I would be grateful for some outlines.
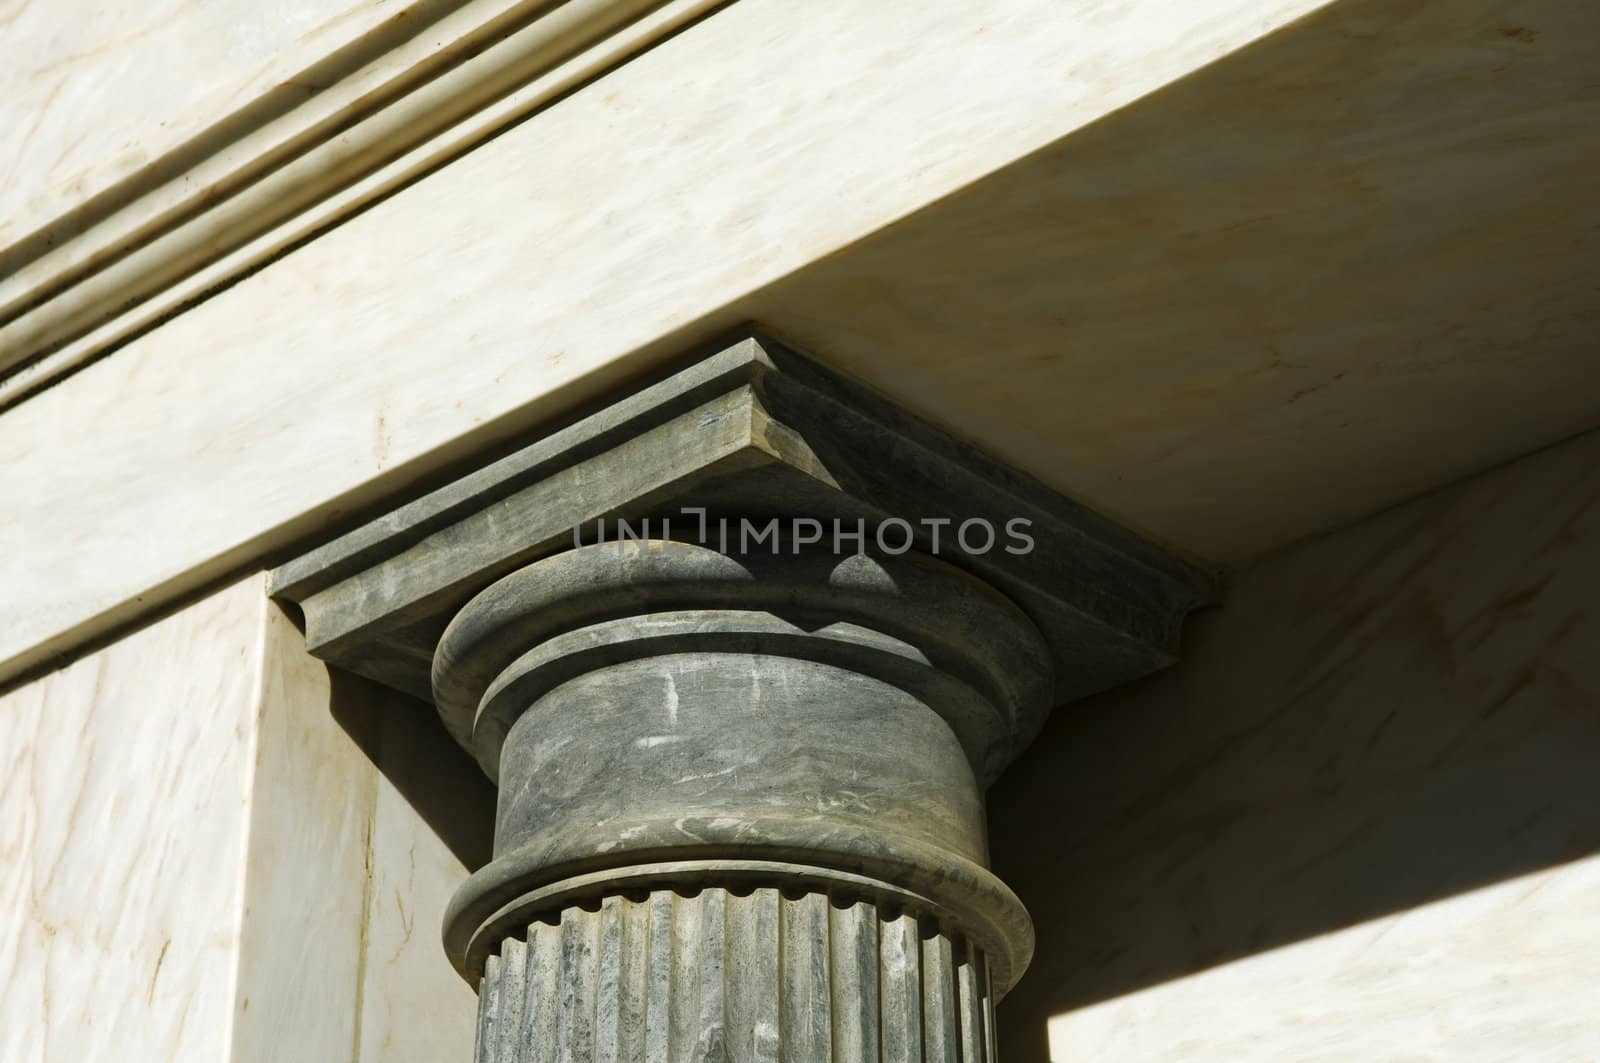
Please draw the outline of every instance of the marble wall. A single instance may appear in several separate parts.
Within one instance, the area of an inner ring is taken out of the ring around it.
[[[0,700],[0,911],[17,914],[0,937],[0,1063],[48,1063],[69,1059],[428,1063],[470,1050],[477,999],[444,958],[438,932],[447,896],[487,852],[488,784],[454,752],[427,707],[329,671],[305,652],[301,633],[265,596],[264,577],[250,577]]]
[[[1600,6],[1580,0],[1433,0],[1397,8],[1383,0],[1002,0],[980,5],[949,0],[737,0],[469,153],[0,415],[0,471],[0,498],[30,498],[27,523],[0,521],[0,580],[15,606],[0,616],[0,677],[19,673],[344,520],[446,465],[551,423],[722,331],[754,319],[1099,510],[1209,561],[1232,564],[1600,423],[1600,396],[1588,382],[1597,327],[1589,235],[1600,222],[1600,89],[1591,73]],[[231,0],[74,17],[92,5],[31,0],[0,33],[0,88],[7,107],[38,108],[44,126],[0,121],[31,144],[11,173],[34,190],[67,187],[46,169],[72,137],[77,164],[143,126],[83,102],[133,84],[118,100],[164,122],[170,81],[140,80],[150,62],[199,85],[227,65],[206,49],[207,19],[274,47],[370,37],[375,19],[415,7],[468,9],[458,0],[413,5],[354,3],[329,35],[309,25],[345,5],[274,4],[257,31]],[[84,53],[63,67],[64,39],[76,33]]]
[[[9,677],[138,619],[143,612],[349,519],[352,511],[468,455],[552,420],[734,323],[736,301],[1297,19],[1324,0],[1138,0],[964,2],[891,0],[739,0],[532,118],[0,416],[0,453],[29,454],[30,461],[0,463],[0,497],[31,499],[25,525],[0,521],[0,579],[16,607],[0,617],[0,677]],[[32,30],[3,40],[30,41],[52,5],[35,1],[20,8]],[[374,12],[353,4],[353,27]],[[95,123],[69,126],[92,141]]]
[[[265,609],[264,661],[244,886],[237,983],[233,998],[232,1063],[291,1059],[361,1063],[430,1063],[460,1055],[472,1040],[477,998],[446,961],[439,937],[445,903],[468,868],[396,787],[426,774],[434,786],[456,785],[484,797],[473,818],[455,816],[442,823],[447,832],[480,830],[492,821],[487,780],[439,771],[438,755],[450,766],[464,761],[427,707],[350,676],[335,675],[305,651],[303,634],[275,606]],[[483,858],[463,850],[474,865]]]
[[[1183,663],[1147,682],[1057,713],[1045,734],[990,794],[995,867],[1018,891],[1038,922],[1039,950],[1030,973],[999,1010],[1008,1058],[1016,1063],[1169,1060],[1595,1060],[1600,1050],[1600,666],[1600,434],[1589,434],[1266,559],[1236,577],[1224,607],[1191,621]]]
[[[107,5],[94,0],[12,0],[0,4],[0,96],[6,120],[0,122],[0,154],[9,164],[0,174],[0,248],[4,248],[142,169],[230,113],[291,81],[305,67],[370,32],[395,14],[394,4],[385,0],[276,0],[268,10],[247,0],[155,0],[135,5]]]
[[[239,943],[252,762],[256,747],[256,692],[262,665],[262,598],[256,581],[235,586],[59,672],[0,698],[0,954],[0,1062],[51,1063],[71,1059],[210,1060],[226,1058]]]

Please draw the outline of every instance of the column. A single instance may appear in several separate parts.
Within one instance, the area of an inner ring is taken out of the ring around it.
[[[1024,906],[988,869],[983,791],[1039,730],[1052,708],[1171,663],[1184,614],[1213,594],[1208,576],[780,344],[752,338],[700,359],[584,418],[471,468],[292,560],[273,573],[273,595],[303,610],[308,647],[321,658],[432,702],[450,733],[499,787],[493,859],[460,888],[445,919],[445,955],[479,992],[478,1063],[681,1061],[991,1061],[993,1006],[1026,970],[1034,943]]]

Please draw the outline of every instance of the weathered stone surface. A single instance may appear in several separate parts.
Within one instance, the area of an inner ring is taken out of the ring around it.
[[[650,1060],[748,1060],[754,1063],[850,1063],[854,1061],[926,1061],[930,1063],[990,1063],[994,1059],[993,1006],[984,955],[965,940],[868,901],[838,902],[819,892],[785,892],[771,887],[737,891],[715,888],[686,892],[663,889],[630,896],[610,895],[596,905],[568,907],[505,941],[489,960],[480,995],[479,1063],[554,1063],[572,1058],[641,1063]]]
[[[1034,938],[1026,910],[988,868],[983,791],[1038,731],[1052,706],[1170,662],[1183,614],[1211,593],[1205,576],[789,351],[751,339],[710,357],[278,570],[275,593],[304,607],[309,645],[323,658],[432,699],[449,730],[499,786],[493,860],[465,882],[446,913],[445,948],[460,972],[481,988],[479,1063],[539,1060],[992,1060],[991,1007],[1027,969]],[[590,521],[626,517],[640,537],[609,542]],[[751,542],[744,521],[771,532]]]
[[[435,662],[436,702],[500,787],[494,860],[464,885],[447,916],[446,948],[472,978],[506,929],[564,899],[610,885],[619,872],[672,883],[814,882],[896,898],[920,914],[945,918],[984,947],[1002,993],[1026,967],[1032,946],[1027,914],[988,871],[982,787],[1036,731],[1050,705],[1048,663],[1040,633],[1013,603],[944,562],[932,558],[813,554],[734,558],[691,543],[593,544],[537,563],[494,584],[462,609],[440,642]]]

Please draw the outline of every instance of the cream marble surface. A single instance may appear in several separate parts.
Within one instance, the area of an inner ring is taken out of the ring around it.
[[[228,589],[56,674],[0,698],[0,913],[0,1062],[55,1063],[67,1060],[214,1060],[227,1058],[255,729],[255,695],[261,663],[262,580],[256,578]]]
[[[86,0],[10,0],[0,5],[0,153],[0,249],[10,244],[128,176],[228,114],[391,17],[407,5],[391,0],[279,0],[267,6],[240,0],[165,0],[125,5]]]
[[[0,252],[0,411],[344,219],[461,154],[705,13],[715,0],[424,0],[404,8],[355,40],[295,74],[94,198]]]
[[[366,682],[331,682],[326,667],[305,653],[302,635],[265,597],[265,578],[258,573],[0,701],[0,910],[9,914],[0,943],[0,1063],[114,1059],[192,1063],[316,1060],[320,1063],[423,1063],[470,1053],[477,999],[448,964],[438,937],[444,904],[468,870],[373,762],[357,735],[411,787],[449,784],[438,750],[464,761],[437,724],[429,731],[406,725],[418,707]]]
[[[0,416],[0,453],[28,456],[0,467],[0,497],[29,500],[24,517],[0,524],[0,582],[16,604],[0,626],[0,674],[10,674],[303,535],[331,526],[353,507],[494,437],[526,428],[681,347],[680,328],[703,335],[729,303],[1223,55],[1318,6],[1316,0],[1079,3],[1015,0],[990,4],[817,0],[801,10],[780,0],[740,0],[627,66],[75,376]]]
[[[1265,560],[1239,575],[1223,608],[1191,622],[1184,661],[1149,682],[1058,712],[1037,743],[989,793],[994,866],[1030,907],[1040,934],[1034,967],[999,1010],[1008,1056],[1017,1063],[1158,1060],[1593,1060],[1600,1052],[1600,734],[1600,620],[1600,433],[1592,433]]]
[[[752,317],[1085,501],[1203,560],[1236,563],[1600,421],[1589,339],[1600,326],[1585,236],[1600,220],[1590,177],[1600,163],[1600,111],[1586,42],[1600,32],[1600,8],[1575,0],[1428,2],[1397,15],[1378,0],[1273,4],[812,4],[803,20],[773,0],[741,0],[669,43],[0,419],[0,453],[28,455],[0,469],[2,497],[30,499],[24,518],[0,523],[0,559],[0,579],[21,605],[0,622],[1,675],[111,628],[167,597],[337,522],[354,508],[486,443],[533,426],[720,329]]]
[[[1387,0],[1339,0],[1264,41],[1141,99],[984,181],[744,301],[738,308],[1074,496],[1206,560],[1232,565],[1600,425],[1600,299],[1593,247],[1600,228],[1600,93],[1591,48],[1600,38],[1600,6],[1587,0],[1433,0],[1398,7]]]
[[[470,1054],[476,1019],[476,997],[448,963],[439,939],[445,904],[468,870],[398,791],[392,777],[427,787],[449,785],[438,758],[463,759],[438,724],[420,731],[409,723],[430,709],[352,676],[331,681],[327,667],[305,652],[303,635],[277,608],[268,607],[258,749],[253,793],[231,1063],[349,1060],[353,1063],[433,1063]]]
[[[233,997],[232,1063],[283,1060],[360,1060],[353,1052],[360,1035],[367,919],[371,904],[370,837],[376,821],[377,770],[330,714],[331,690],[327,668],[304,652],[304,638],[278,609],[265,605],[263,672],[260,687],[236,988]]]
[[[1600,1011],[1600,857],[1523,877],[1271,952],[1051,1019],[1048,1036],[1051,1060],[1203,1060],[1344,1063],[1350,1060],[1479,1060],[1586,1063],[1600,1056],[1600,1036],[1594,1018]]]
[[[476,1033],[477,995],[444,959],[440,936],[446,905],[469,871],[461,860],[419,816],[395,780],[410,789],[443,789],[458,781],[439,771],[439,745],[451,741],[423,703],[396,706],[390,693],[376,686],[368,688],[385,711],[371,841],[371,876],[361,988],[361,1020],[358,1063],[429,1063],[468,1058]],[[458,770],[470,771],[479,804],[465,809],[481,828],[493,824],[493,791],[464,754],[455,763]]]

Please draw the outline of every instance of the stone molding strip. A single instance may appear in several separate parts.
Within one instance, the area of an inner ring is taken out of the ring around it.
[[[319,62],[97,196],[0,252],[0,409],[13,405],[467,151],[729,1],[692,0],[419,0],[368,35]]]

